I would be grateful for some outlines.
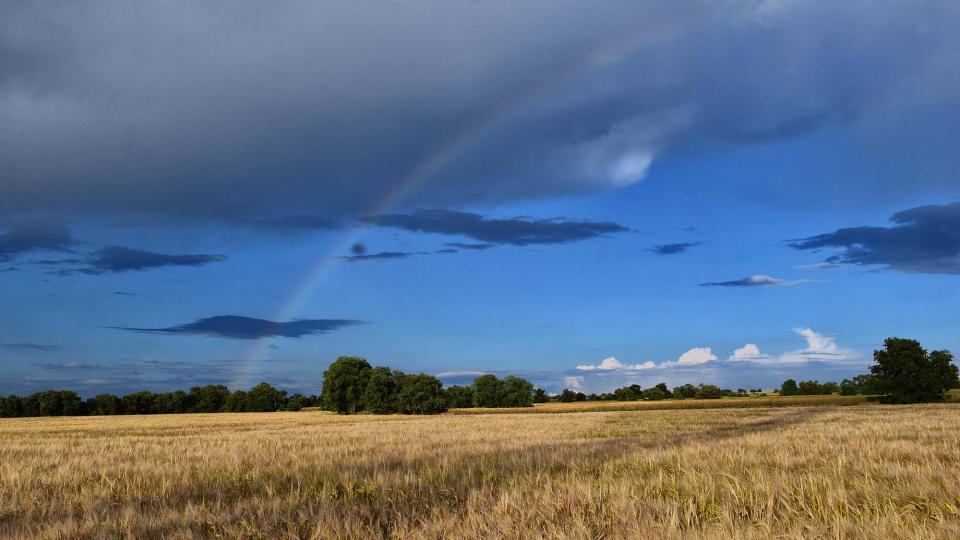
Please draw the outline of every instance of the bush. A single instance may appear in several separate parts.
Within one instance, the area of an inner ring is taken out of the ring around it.
[[[701,384],[698,388],[696,392],[694,397],[697,399],[720,399],[722,396],[722,390],[718,387],[714,385],[705,385]]]

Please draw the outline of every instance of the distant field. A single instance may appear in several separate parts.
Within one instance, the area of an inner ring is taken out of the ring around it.
[[[788,407],[739,409],[601,412],[510,415],[364,416],[344,417],[319,412],[13,419],[0,420],[0,538],[527,538],[677,538],[781,537],[960,538],[960,405],[921,406]]]
[[[744,408],[832,405],[855,405],[864,404],[869,398],[862,396],[821,395],[815,396],[794,396],[782,397],[773,395],[738,398],[669,400],[655,401],[589,401],[566,403],[552,402],[535,404],[534,408],[477,408],[451,409],[450,414],[499,414],[522,413],[552,413],[598,411],[623,411],[695,409]]]

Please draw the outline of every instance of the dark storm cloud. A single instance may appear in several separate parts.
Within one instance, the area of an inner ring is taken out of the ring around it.
[[[658,245],[656,245],[649,250],[659,255],[670,255],[683,253],[689,249],[700,244],[700,242],[688,242],[686,243],[677,243]]]
[[[19,351],[28,351],[51,352],[61,349],[59,346],[24,342],[19,342],[17,343],[0,343],[0,349],[14,350]]]
[[[0,262],[10,261],[22,254],[39,251],[54,251],[67,252],[71,251],[71,247],[78,243],[71,235],[69,230],[64,224],[50,223],[31,223],[17,225],[0,234]]]
[[[880,265],[896,271],[924,273],[960,274],[960,202],[951,204],[922,206],[895,213],[889,220],[895,224],[891,227],[865,226],[839,229],[832,232],[790,242],[790,246],[799,250],[840,249],[839,253],[826,259],[826,264]]]
[[[717,144],[754,144],[794,137],[906,107],[945,103],[956,97],[955,51],[960,49],[960,6],[954,1],[858,3],[737,0],[678,2],[607,2],[586,4],[577,0],[537,0],[504,4],[434,0],[396,3],[294,0],[280,4],[246,0],[230,2],[87,0],[61,5],[55,2],[6,2],[0,26],[0,215],[22,212],[98,212],[98,216],[135,216],[140,212],[224,218],[264,227],[324,228],[323,219],[270,220],[275,215],[352,217],[379,207],[395,193],[405,193],[409,205],[443,206],[610,189],[643,179],[652,160],[674,152],[696,151]]]
[[[384,227],[396,228],[413,232],[431,233],[464,236],[489,244],[524,246],[538,244],[558,244],[574,242],[629,231],[625,226],[610,222],[576,221],[563,218],[547,219],[515,218],[500,219],[485,217],[479,214],[441,209],[420,210],[412,214],[396,214],[367,217],[367,222]]]
[[[336,319],[308,319],[279,322],[241,316],[224,315],[204,318],[192,323],[172,327],[160,328],[110,327],[116,329],[138,332],[177,335],[197,335],[239,339],[257,339],[275,336],[297,338],[309,335],[323,334],[353,325],[361,324],[361,321]]]
[[[184,254],[176,255],[156,253],[127,247],[109,246],[90,253],[86,258],[80,259],[37,260],[30,263],[54,268],[62,266],[66,268],[52,270],[52,273],[62,275],[82,274],[93,275],[139,271],[156,268],[176,266],[183,267],[196,267],[226,260],[226,256],[217,254]]]

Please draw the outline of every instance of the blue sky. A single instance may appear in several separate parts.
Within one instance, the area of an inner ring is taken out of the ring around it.
[[[629,384],[713,382],[728,387],[774,387],[787,377],[836,380],[863,372],[885,336],[919,338],[928,348],[960,349],[955,308],[960,300],[960,195],[956,126],[960,116],[959,8],[951,2],[824,2],[754,1],[659,3],[532,2],[509,6],[488,2],[348,2],[215,5],[78,2],[68,9],[40,2],[13,6],[0,29],[0,393],[72,387],[84,394],[173,389],[214,382],[240,389],[264,380],[294,391],[317,393],[324,368],[339,355],[362,355],[375,364],[436,374],[449,383],[466,383],[479,373],[520,374],[553,392],[566,387],[600,392]]]

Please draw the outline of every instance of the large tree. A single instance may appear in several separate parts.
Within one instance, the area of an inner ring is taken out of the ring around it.
[[[885,401],[892,403],[913,403],[942,401],[946,391],[958,383],[958,367],[952,363],[953,358],[951,352],[944,350],[934,351],[929,353],[915,340],[899,338],[887,338],[884,343],[884,348],[874,351],[874,365],[870,368],[878,390],[885,395]]]
[[[387,367],[375,367],[370,372],[366,388],[363,395],[363,399],[365,410],[378,414],[389,414],[397,412],[397,395],[398,389],[397,380],[405,375],[401,372],[394,371]]]
[[[446,412],[448,408],[447,396],[444,391],[440,380],[433,376],[421,373],[416,375],[398,374],[397,379],[398,388],[397,397],[397,404],[399,412],[406,414],[434,414]]]
[[[321,397],[324,407],[342,414],[353,414],[364,409],[363,396],[367,388],[371,367],[365,359],[354,357],[340,357],[333,362],[323,376],[323,387]]]
[[[475,403],[477,407],[496,407],[500,406],[502,395],[502,385],[500,380],[495,375],[489,374],[477,377],[474,381],[472,385]]]

